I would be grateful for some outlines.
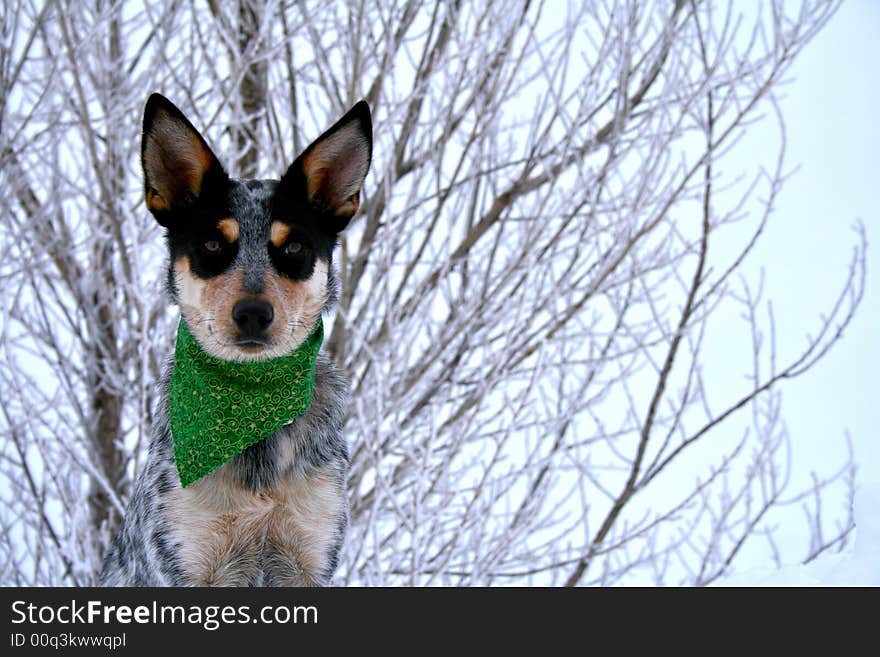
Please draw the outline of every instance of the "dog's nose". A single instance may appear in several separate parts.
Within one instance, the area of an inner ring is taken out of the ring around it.
[[[272,322],[274,317],[274,311],[272,305],[264,300],[254,299],[242,299],[234,305],[232,313],[233,318],[243,335],[254,337],[263,333],[269,326]]]

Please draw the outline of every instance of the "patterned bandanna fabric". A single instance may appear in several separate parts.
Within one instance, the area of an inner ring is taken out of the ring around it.
[[[307,411],[311,403],[315,377],[315,361],[323,340],[323,322],[319,318],[313,331],[297,349],[288,355],[262,362],[235,362],[221,360],[207,354],[196,342],[182,317],[179,323],[169,401],[169,417],[175,460],[181,484],[185,487],[211,473],[229,460]]]

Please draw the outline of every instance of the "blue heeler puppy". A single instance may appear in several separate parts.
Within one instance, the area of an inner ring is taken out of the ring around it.
[[[156,93],[147,102],[144,118],[142,153],[147,208],[166,230],[169,252],[168,287],[196,344],[209,356],[227,362],[270,361],[298,349],[338,294],[331,256],[339,236],[359,207],[360,191],[371,161],[372,131],[369,106],[361,101],[299,156],[280,180],[231,180],[200,134],[172,103]],[[137,479],[123,523],[106,556],[100,583],[111,586],[326,585],[334,572],[347,523],[346,480],[349,454],[340,430],[347,397],[347,383],[321,351],[315,362],[314,390],[308,411],[232,458],[210,474],[182,488],[178,475],[169,423],[169,391],[173,368],[166,372],[147,459]]]

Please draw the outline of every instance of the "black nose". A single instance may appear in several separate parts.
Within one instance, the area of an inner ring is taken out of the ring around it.
[[[242,299],[235,304],[231,313],[243,336],[255,337],[261,335],[273,321],[274,313],[272,305],[265,301],[257,299]]]

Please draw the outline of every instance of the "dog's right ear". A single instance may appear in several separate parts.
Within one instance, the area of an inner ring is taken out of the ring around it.
[[[145,196],[147,207],[161,225],[168,227],[173,224],[175,211],[186,209],[195,203],[205,190],[228,180],[228,176],[203,138],[175,105],[157,92],[148,98],[144,113],[141,156],[144,174]]]

